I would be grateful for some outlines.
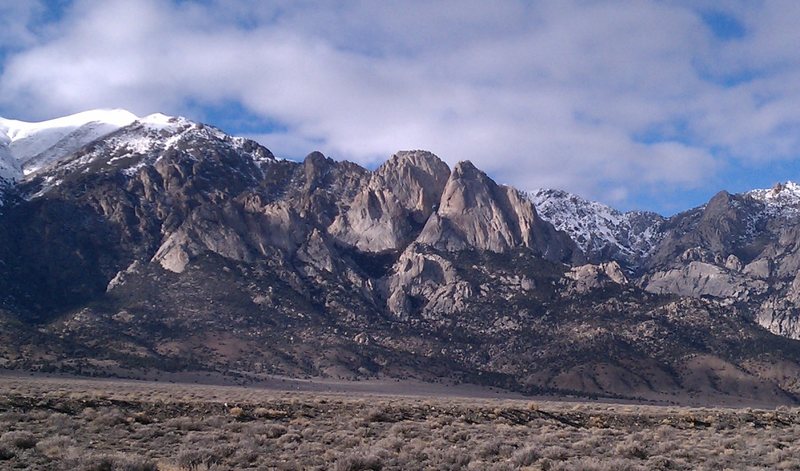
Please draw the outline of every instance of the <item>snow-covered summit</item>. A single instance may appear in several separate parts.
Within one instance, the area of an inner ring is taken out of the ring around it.
[[[170,116],[160,113],[139,117],[129,111],[118,109],[98,109],[40,122],[28,122],[0,117],[0,206],[4,205],[2,195],[21,182],[34,182],[33,186],[27,186],[23,198],[37,198],[62,184],[65,177],[73,173],[118,172],[130,177],[146,166],[155,164],[168,151],[175,150],[190,158],[202,158],[215,152],[228,154],[233,153],[252,160],[263,171],[262,165],[275,160],[269,150],[248,139],[231,136],[216,128],[178,116]]]
[[[800,184],[788,180],[786,183],[779,183],[769,189],[758,189],[750,191],[745,194],[765,204],[766,210],[769,214],[787,216],[793,216],[800,213]]]
[[[0,176],[8,179],[20,179],[45,167],[85,145],[134,122],[139,118],[129,111],[118,109],[104,110],[98,109],[40,122],[29,122],[0,118]]]
[[[664,218],[656,213],[634,211],[624,213],[601,203],[590,201],[566,191],[550,189],[539,189],[527,193],[540,217],[554,225],[556,229],[565,231],[585,253],[590,260],[600,259],[609,257],[623,263],[630,268],[635,268],[638,264],[639,259],[649,252],[662,237],[661,228]]]
[[[28,188],[24,198],[37,198],[60,186],[69,175],[96,173],[119,173],[130,178],[137,174],[142,168],[154,165],[167,155],[174,156],[179,154],[184,158],[199,160],[217,154],[236,155],[252,161],[259,167],[275,160],[270,151],[253,141],[240,137],[231,136],[215,127],[192,121],[184,117],[156,113],[142,117],[136,117],[128,123],[128,118],[117,123],[124,125],[93,139],[87,139],[83,143],[51,160],[46,164],[25,175],[27,180],[35,182],[34,186]]]
[[[98,109],[40,122],[29,122],[0,118],[0,179],[8,184],[39,173],[62,162],[71,167],[99,158],[105,153],[111,156],[109,163],[129,157],[150,155],[161,151],[191,136],[221,140],[228,139],[235,145],[244,145],[245,139],[232,137],[215,128],[194,122],[185,118],[156,113],[141,117],[122,109]],[[85,146],[102,139],[103,143],[99,148],[75,160],[72,155]]]
[[[195,122],[183,117],[177,117],[156,113],[139,119],[123,129],[103,140],[97,148],[73,161],[66,162],[64,166],[71,167],[80,166],[92,161],[104,160],[107,165],[129,162],[131,166],[123,169],[123,173],[130,174],[142,166],[154,163],[166,150],[177,146],[191,154],[200,152],[199,147],[220,144],[234,150],[241,155],[245,155],[258,162],[275,159],[270,152],[260,146],[256,147],[246,138],[231,136],[215,127]]]

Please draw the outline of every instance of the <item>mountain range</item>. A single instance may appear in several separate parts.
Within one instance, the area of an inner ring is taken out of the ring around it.
[[[644,212],[623,212],[560,190],[523,191],[497,183],[468,161],[451,167],[428,151],[400,151],[374,170],[312,152],[301,163],[277,158],[260,144],[187,119],[156,114],[141,118],[122,110],[96,110],[40,123],[0,119],[0,367],[86,374],[145,375],[152,370],[224,372],[255,379],[263,375],[308,376],[353,379],[378,376],[478,383],[534,394],[556,394],[673,402],[788,404],[800,399],[800,223],[800,186],[790,182],[741,194],[718,193],[707,204],[670,217]]]

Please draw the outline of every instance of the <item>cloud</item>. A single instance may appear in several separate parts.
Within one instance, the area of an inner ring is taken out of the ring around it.
[[[451,163],[468,158],[499,180],[523,188],[554,185],[604,200],[635,206],[637,196],[656,186],[675,192],[700,187],[738,163],[797,159],[800,151],[800,55],[796,51],[800,10],[796,2],[639,2],[573,1],[488,3],[480,1],[327,2],[246,0],[190,2],[78,0],[62,16],[36,30],[26,27],[5,34],[19,51],[5,58],[0,84],[0,113],[25,118],[45,118],[95,107],[124,107],[142,115],[158,110],[214,121],[214,109],[236,102],[246,113],[276,124],[276,130],[248,131],[280,156],[299,157],[316,148],[336,157],[373,165],[398,149],[429,148]],[[710,21],[724,21],[738,28],[735,35],[721,34]],[[29,18],[35,13],[17,11],[14,15]]]
[[[38,1],[33,0],[24,2],[12,1],[0,2],[0,51],[10,49],[14,50],[32,45],[36,39],[36,35],[31,29],[31,25],[45,10],[43,5]]]

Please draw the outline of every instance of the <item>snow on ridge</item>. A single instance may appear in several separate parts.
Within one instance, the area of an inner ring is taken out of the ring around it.
[[[82,147],[94,141],[108,136],[125,127],[138,125],[145,130],[143,140],[129,139],[128,143],[132,151],[143,153],[153,150],[157,141],[162,141],[164,135],[174,134],[194,123],[183,117],[173,117],[160,113],[155,113],[141,118],[126,110],[120,109],[95,109],[40,122],[30,122],[0,118],[0,177],[10,180],[18,180],[37,173],[63,160]]]
[[[579,196],[560,190],[540,189],[527,193],[541,218],[554,225],[556,229],[566,232],[587,255],[608,251],[617,252],[625,259],[631,262],[650,251],[661,237],[660,223],[664,219],[655,213],[637,212],[622,212],[598,202],[589,201]]]
[[[105,164],[116,166],[122,163],[127,166],[119,170],[125,175],[129,177],[145,166],[155,164],[161,157],[163,152],[182,143],[182,149],[191,152],[197,144],[203,148],[209,140],[224,142],[251,158],[257,163],[263,160],[251,150],[245,151],[247,139],[231,136],[212,126],[201,124],[180,116],[170,116],[160,113],[156,113],[138,119],[128,126],[103,140],[100,147],[64,165],[64,169],[73,169],[107,157]]]
[[[0,118],[0,183],[11,185],[16,181],[41,176],[41,189],[30,198],[41,196],[60,183],[64,175],[79,170],[90,173],[89,164],[105,166],[130,177],[143,167],[157,162],[169,148],[177,147],[190,158],[202,156],[210,142],[215,142],[253,160],[263,172],[262,164],[274,158],[271,153],[245,138],[231,136],[214,127],[192,121],[184,117],[155,113],[140,118],[125,110],[92,110],[60,118],[34,123]]]
[[[29,122],[0,118],[0,146],[5,152],[0,157],[6,167],[14,167],[11,178],[18,179],[35,172],[64,157],[90,142],[130,124],[138,118],[127,110],[115,109],[97,109],[39,122]]]
[[[7,119],[0,117],[0,127],[12,142],[24,138],[42,131],[63,128],[76,128],[94,122],[114,125],[121,127],[129,124],[138,119],[134,114],[126,110],[120,109],[95,109],[49,120],[37,122],[29,122],[17,120]]]
[[[158,131],[163,130],[173,131],[192,123],[191,121],[181,116],[171,116],[160,113],[156,113],[137,119],[137,121],[149,129]]]
[[[147,155],[171,147],[188,136],[224,140],[234,147],[242,149],[246,147],[246,139],[229,136],[217,128],[197,123],[184,117],[155,113],[140,118],[124,109],[97,109],[40,122],[29,122],[0,118],[0,177],[10,181],[33,175],[63,161],[72,167],[99,157],[86,155],[71,161],[67,158],[81,148],[101,138],[106,138],[102,148],[115,151],[108,163],[129,157]],[[255,161],[265,160],[260,153],[252,156]],[[124,128],[129,131],[117,133]]]
[[[792,205],[800,203],[800,185],[791,181],[784,183],[777,183],[774,187],[767,189],[759,189],[749,191],[745,194],[764,203],[780,206]]]
[[[22,170],[20,167],[18,162],[13,157],[7,147],[0,142],[0,184],[4,181],[7,183],[17,178],[22,174]]]
[[[766,213],[770,214],[784,216],[793,216],[800,213],[800,184],[788,180],[786,183],[779,183],[770,189],[757,189],[744,193],[748,196],[765,204]]]

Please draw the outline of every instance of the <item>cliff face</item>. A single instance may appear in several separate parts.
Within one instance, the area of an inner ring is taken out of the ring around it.
[[[9,347],[0,356],[1,366],[102,372],[109,368],[215,369],[259,373],[353,377],[375,375],[428,379],[445,377],[530,391],[667,399],[694,391],[724,401],[791,402],[800,388],[783,373],[800,370],[799,343],[766,331],[757,322],[784,336],[797,336],[798,234],[791,218],[768,212],[767,197],[721,194],[706,206],[669,219],[646,216],[617,219],[619,250],[605,250],[560,230],[592,224],[562,224],[557,208],[578,208],[586,219],[590,205],[549,205],[543,218],[528,195],[494,181],[467,161],[452,168],[427,151],[399,152],[374,171],[312,153],[299,163],[277,159],[261,145],[185,119],[160,116],[137,120],[65,154],[17,182],[6,182],[0,217],[0,318]],[[736,391],[723,388],[712,377],[735,372]]]
[[[568,261],[581,258],[577,247],[564,233],[558,234],[552,226],[539,218],[532,203],[514,188],[498,185],[469,162],[460,162],[453,171],[444,189],[438,209],[427,222],[419,238],[419,243],[445,250],[463,250],[469,248],[501,253],[523,246],[552,261]]]
[[[425,151],[399,152],[380,167],[371,175],[367,184],[351,201],[348,209],[337,217],[327,231],[341,242],[364,252],[400,251],[413,240],[440,202],[443,190],[450,173],[449,167],[434,155]]]

